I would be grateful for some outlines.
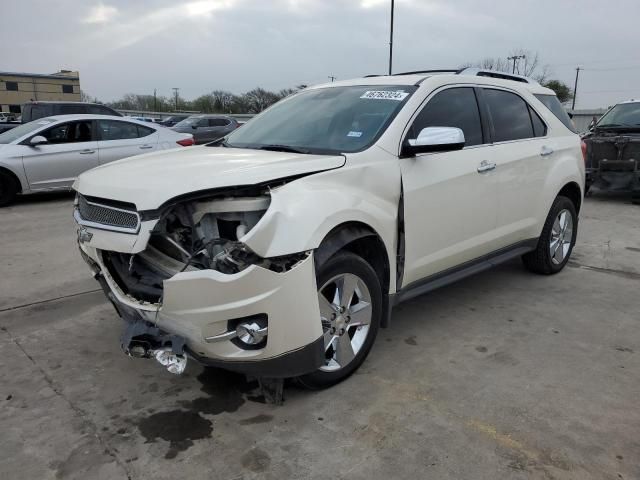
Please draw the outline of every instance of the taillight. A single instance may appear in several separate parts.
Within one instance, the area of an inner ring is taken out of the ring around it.
[[[583,159],[586,165],[587,157],[587,145],[585,141],[583,140],[581,140],[581,148]]]
[[[176,142],[178,144],[185,147],[194,145],[195,142],[193,138],[188,138],[186,139],[180,140]]]

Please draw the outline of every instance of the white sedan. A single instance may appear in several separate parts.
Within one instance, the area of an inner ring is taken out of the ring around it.
[[[10,204],[17,194],[26,194],[47,191],[69,190],[78,175],[87,170],[119,159],[156,151],[194,145],[193,135],[174,131],[154,124],[123,117],[87,114],[83,115],[62,115],[43,118],[21,125],[0,135],[0,207]]]

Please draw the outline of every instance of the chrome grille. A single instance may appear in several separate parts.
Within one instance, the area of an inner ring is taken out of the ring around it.
[[[78,224],[111,230],[136,233],[140,222],[138,213],[136,211],[119,208],[90,201],[81,195],[78,195],[77,209],[76,209]]]

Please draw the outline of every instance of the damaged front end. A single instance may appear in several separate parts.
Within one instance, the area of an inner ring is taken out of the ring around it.
[[[615,130],[596,129],[584,137],[587,148],[586,165],[586,182],[588,186],[592,185],[602,190],[617,191],[632,191],[640,194],[640,129],[630,132],[623,133]]]
[[[131,248],[109,249],[108,242],[122,246],[125,242],[107,237],[115,233],[104,231],[78,213],[75,218],[81,226],[79,241],[82,252],[119,314],[128,323],[122,338],[122,349],[129,355],[142,358],[155,358],[173,373],[182,373],[188,354],[202,363],[274,377],[298,375],[317,368],[322,358],[322,333],[319,318],[312,256],[310,251],[269,258],[258,256],[242,239],[254,229],[271,204],[271,190],[256,188],[185,200],[174,203],[156,212],[137,212],[141,222],[150,221],[151,229],[145,233],[141,227],[139,236],[148,235],[144,248],[136,241]],[[297,352],[304,365],[286,367],[281,361],[270,361],[291,352]],[[102,206],[99,200],[92,199],[93,205]]]
[[[164,281],[181,272],[210,269],[226,274],[236,274],[253,264],[276,272],[286,272],[307,255],[302,253],[267,259],[261,258],[239,240],[254,227],[269,207],[270,197],[267,191],[254,196],[221,196],[217,198],[179,203],[164,211],[151,233],[146,248],[142,252],[133,254],[108,251],[103,252],[103,261],[120,287],[134,297],[150,303],[161,303]]]

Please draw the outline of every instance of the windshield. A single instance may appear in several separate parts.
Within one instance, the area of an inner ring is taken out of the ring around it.
[[[193,125],[197,125],[198,123],[203,117],[189,117],[187,118],[182,120],[178,122],[175,126],[178,127],[184,127],[184,126],[188,127]]]
[[[231,147],[297,151],[304,153],[329,154],[360,151],[369,147],[384,131],[417,87],[393,85],[394,86],[356,86],[332,87],[305,91],[281,101],[245,125],[228,136],[224,145]]]
[[[41,119],[35,121],[20,125],[1,134],[0,135],[0,144],[8,144],[16,140],[49,124],[54,122],[54,120],[45,119]]]
[[[605,114],[603,116],[598,122],[596,126],[601,127],[613,126],[614,127],[620,126],[625,127],[631,126],[635,127],[640,126],[640,102],[635,103],[629,103],[619,104],[615,106]]]

